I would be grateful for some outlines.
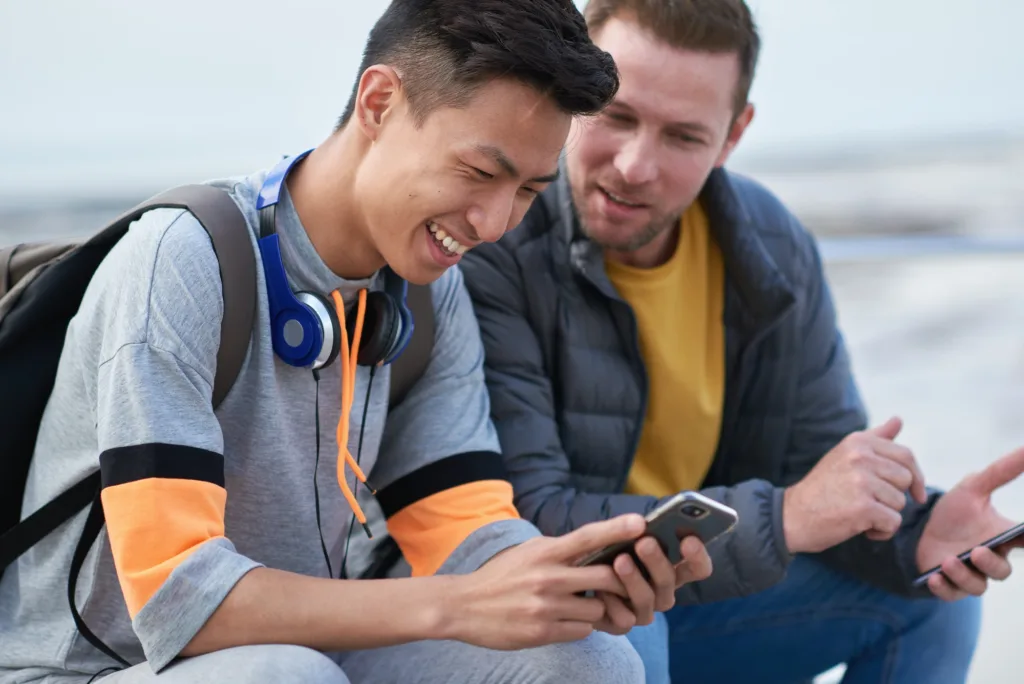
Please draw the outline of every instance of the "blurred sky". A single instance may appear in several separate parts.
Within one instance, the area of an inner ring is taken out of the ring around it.
[[[367,31],[387,3],[383,0],[295,0],[291,2],[183,0],[162,4],[127,0],[9,0],[0,3],[0,203],[30,198],[148,191],[173,183],[264,167],[280,155],[316,145],[329,131],[349,95]],[[996,134],[1024,135],[1024,47],[1019,34],[1024,22],[1024,1],[1008,0],[750,0],[764,34],[764,53],[753,96],[760,112],[736,160],[863,149],[902,140],[943,141]]]

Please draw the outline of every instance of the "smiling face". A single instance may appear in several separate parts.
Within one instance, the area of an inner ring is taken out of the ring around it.
[[[613,256],[638,266],[653,266],[667,258],[680,214],[695,200],[713,168],[724,164],[752,117],[753,109],[749,106],[736,117],[734,97],[740,72],[737,54],[681,50],[664,43],[631,21],[613,17],[594,35],[594,43],[612,55],[620,72],[620,90],[604,112],[576,123],[568,139],[567,162],[573,197],[585,233]]]
[[[421,123],[413,116],[387,69],[368,74],[355,116],[370,141],[355,178],[355,191],[368,239],[386,263],[409,283],[428,284],[458,262],[463,252],[482,242],[493,242],[519,223],[537,194],[554,179],[559,155],[570,128],[570,116],[559,109],[554,101],[521,82],[502,78],[481,85],[463,107],[442,106],[429,112]]]

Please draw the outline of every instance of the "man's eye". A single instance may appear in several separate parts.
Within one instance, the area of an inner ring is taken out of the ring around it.
[[[702,144],[703,142],[701,139],[689,134],[679,133],[674,135],[675,139],[681,142],[688,144]]]
[[[490,179],[494,178],[494,175],[475,167],[472,167],[475,172],[483,179]]]
[[[623,125],[628,125],[632,123],[632,118],[626,115],[621,114],[609,113],[605,113],[606,118],[616,124]]]

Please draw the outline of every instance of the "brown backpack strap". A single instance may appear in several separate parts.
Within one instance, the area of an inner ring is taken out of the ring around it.
[[[48,263],[69,252],[78,245],[78,241],[61,241],[57,242],[22,243],[0,249],[0,320],[4,317],[20,294],[45,267]],[[11,297],[6,296],[15,291]]]
[[[240,371],[248,350],[253,328],[256,308],[256,266],[249,228],[241,211],[227,192],[214,186],[197,184],[177,187],[160,194],[139,205],[118,220],[132,221],[150,208],[178,207],[188,210],[204,227],[210,238],[219,262],[224,302],[224,312],[213,392],[213,406],[218,406],[230,390]]]
[[[435,324],[430,285],[421,286],[409,284],[406,297],[407,304],[413,316],[414,328],[412,337],[406,349],[392,364],[389,400],[389,410],[400,404],[410,389],[423,374],[431,358],[434,344]]]

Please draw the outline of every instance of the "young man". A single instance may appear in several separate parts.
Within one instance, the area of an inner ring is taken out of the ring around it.
[[[319,148],[254,175],[214,183],[228,190],[247,218],[259,264],[256,328],[240,377],[216,412],[210,406],[223,305],[217,259],[200,224],[187,212],[160,209],[146,214],[115,247],[98,270],[68,331],[54,389],[42,422],[24,502],[25,516],[89,472],[102,471],[105,530],[81,567],[77,604],[91,632],[133,666],[120,670],[77,631],[62,593],[84,513],[49,536],[5,571],[0,589],[0,682],[252,682],[643,681],[640,659],[621,634],[650,620],[655,594],[708,576],[711,566],[701,544],[690,538],[682,549],[691,561],[673,569],[666,587],[605,567],[575,567],[575,560],[612,542],[639,538],[644,521],[632,514],[552,540],[518,517],[502,468],[483,378],[480,335],[456,264],[462,254],[518,224],[536,195],[552,181],[573,115],[598,111],[618,87],[614,63],[591,43],[581,16],[569,0],[394,0],[370,34],[358,82],[337,130]],[[382,331],[384,287],[398,278],[432,287],[436,330],[433,356],[423,376],[386,421],[389,369],[364,356]],[[363,534],[361,510],[351,493],[371,481],[415,577],[381,582],[344,579],[350,534]],[[309,348],[293,294],[321,324],[324,344]]]
[[[845,661],[848,682],[963,682],[978,635],[981,595],[989,578],[1003,580],[1011,571],[1004,554],[975,548],[972,572],[954,556],[1012,525],[989,505],[989,492],[1024,471],[1024,450],[1014,452],[945,494],[927,490],[911,451],[896,443],[899,420],[868,429],[815,243],[799,223],[764,187],[722,169],[754,115],[747,99],[760,45],[755,27],[743,0],[590,0],[585,12],[592,38],[616,60],[622,84],[611,105],[570,132],[562,176],[530,210],[522,224],[499,242],[468,254],[461,266],[480,321],[493,414],[519,509],[546,534],[556,535],[626,512],[646,512],[674,491],[704,487],[704,493],[738,509],[741,520],[733,533],[710,548],[716,574],[675,594],[679,607],[629,635],[646,662],[648,682],[681,682],[799,682]],[[941,563],[944,571],[919,590],[911,587],[915,575]]]

